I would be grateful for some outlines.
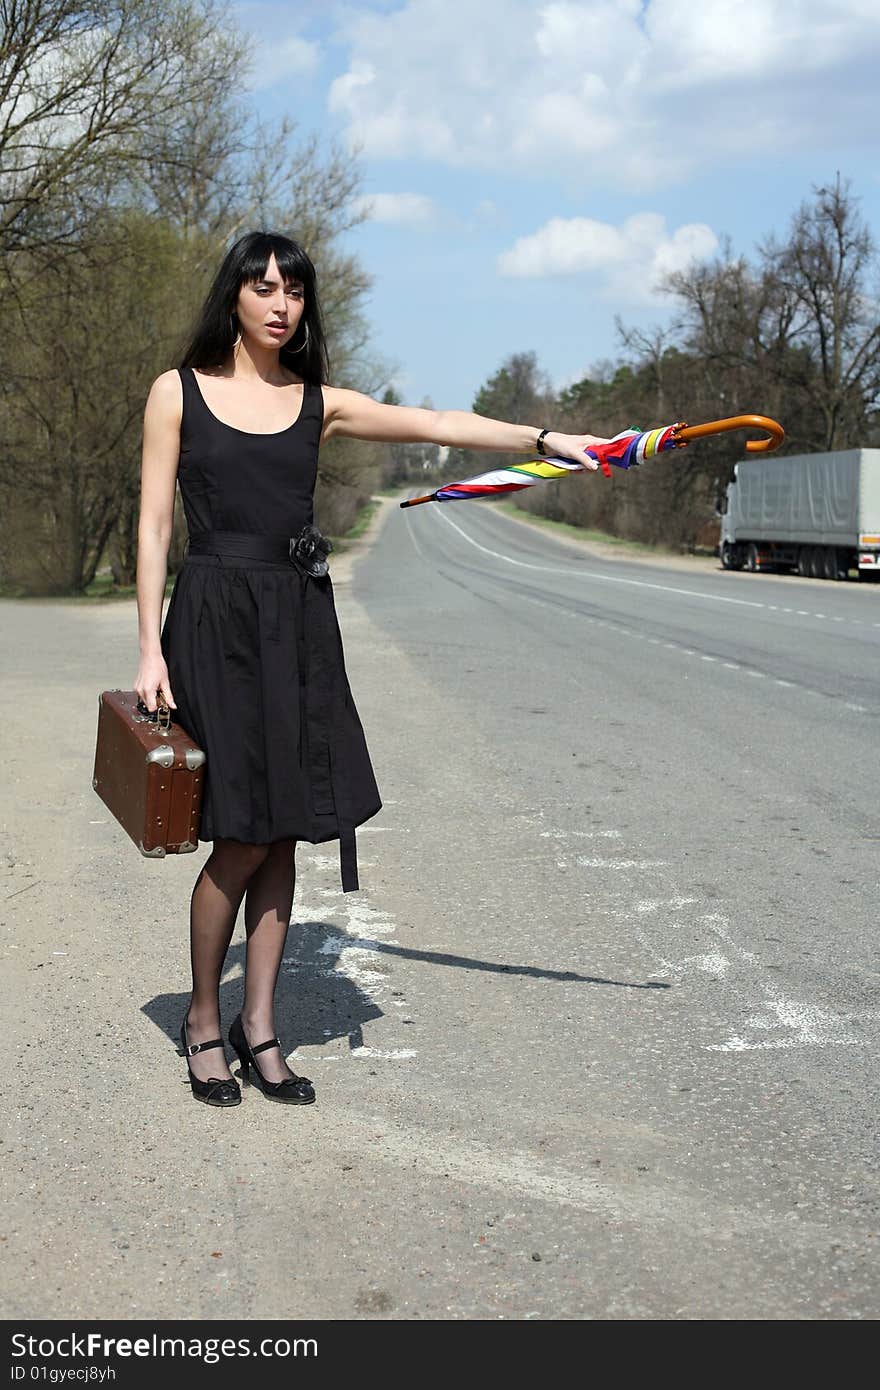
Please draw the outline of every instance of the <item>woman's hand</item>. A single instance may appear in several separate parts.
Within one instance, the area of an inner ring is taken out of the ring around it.
[[[151,656],[142,656],[134,687],[136,692],[152,713],[157,707],[157,691],[161,689],[171,709],[177,709],[172,692],[166,663],[161,652]]]
[[[547,456],[553,455],[573,460],[583,465],[586,470],[595,472],[599,467],[598,462],[586,455],[585,451],[589,446],[603,444],[610,442],[605,438],[588,434],[580,435],[569,435],[550,430],[544,439],[544,451]]]

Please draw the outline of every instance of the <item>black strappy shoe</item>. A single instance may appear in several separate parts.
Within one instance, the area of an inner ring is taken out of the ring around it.
[[[222,1038],[189,1045],[186,1040],[186,1016],[181,1025],[180,1039],[181,1049],[187,1060],[187,1067],[193,1095],[196,1099],[215,1106],[227,1107],[240,1104],[242,1099],[240,1087],[234,1079],[210,1078],[206,1081],[202,1081],[194,1075],[189,1065],[189,1057],[193,1055],[215,1047],[223,1047]]]
[[[281,1045],[277,1037],[250,1048],[245,1035],[239,1014],[229,1029],[229,1042],[239,1056],[242,1078],[247,1084],[249,1080],[249,1067],[253,1066],[257,1076],[259,1087],[268,1098],[286,1103],[297,1104],[312,1104],[317,1099],[309,1078],[294,1075],[276,1083],[269,1082],[263,1076],[255,1059],[255,1054]]]

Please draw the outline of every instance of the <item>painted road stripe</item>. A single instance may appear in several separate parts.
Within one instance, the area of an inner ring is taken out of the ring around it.
[[[540,565],[519,560],[483,545],[463,530],[446,512],[441,504],[434,508],[432,513],[449,525],[467,542],[483,553],[519,568],[570,578],[583,578],[680,595],[697,599],[753,608],[768,611],[773,606],[762,602],[720,595],[653,582],[608,575],[597,571]],[[805,610],[797,610],[797,616],[808,616],[827,620],[826,615]],[[408,517],[412,535],[412,520]],[[880,627],[880,623],[875,623],[874,627]]]

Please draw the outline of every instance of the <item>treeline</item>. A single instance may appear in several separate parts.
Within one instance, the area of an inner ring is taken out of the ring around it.
[[[477,393],[473,409],[489,417],[609,436],[631,425],[645,429],[683,419],[692,423],[744,413],[763,413],[779,419],[787,431],[785,449],[793,454],[880,444],[880,332],[877,247],[848,186],[838,178],[832,187],[816,189],[793,216],[786,239],[767,238],[750,261],[725,247],[717,258],[668,277],[663,287],[675,305],[674,322],[653,336],[618,323],[622,357],[563,390],[554,393],[534,352],[513,353]],[[743,451],[745,436],[732,434],[694,445],[626,474],[616,471],[610,482],[599,476],[531,488],[515,495],[516,505],[554,519],[632,539],[689,549],[716,543],[716,503]],[[459,452],[444,462],[443,474],[457,479],[507,460],[507,456]]]
[[[120,586],[134,582],[143,408],[150,382],[176,361],[216,268],[232,241],[254,226],[290,232],[305,245],[318,267],[335,383],[378,394],[388,372],[371,354],[363,306],[369,280],[341,237],[360,220],[358,168],[349,155],[298,134],[287,119],[271,126],[259,120],[245,97],[249,44],[223,0],[182,0],[156,6],[151,0],[20,0],[0,7],[0,442],[0,580],[7,591],[81,594],[106,564]],[[677,314],[668,328],[652,336],[620,325],[622,358],[561,391],[553,391],[533,352],[513,353],[479,392],[473,408],[486,416],[596,433],[759,410],[783,421],[789,451],[823,450],[877,442],[880,377],[876,247],[848,186],[837,179],[798,208],[785,241],[766,240],[751,260],[725,252],[666,281]],[[559,519],[643,540],[692,547],[704,537],[742,442],[730,437],[699,445],[629,475],[529,489],[517,501]],[[330,534],[344,534],[376,485],[468,476],[504,457],[334,440],[322,450],[315,519]],[[172,570],[181,562],[186,526],[179,510],[169,559]]]
[[[174,364],[219,262],[235,238],[255,227],[284,231],[302,241],[319,269],[335,382],[372,392],[382,386],[383,370],[371,357],[361,303],[369,282],[358,262],[340,248],[340,236],[357,222],[358,169],[347,155],[298,135],[289,121],[262,124],[245,98],[250,40],[236,28],[232,8],[216,0],[183,0],[157,5],[151,0],[19,0],[0,9],[0,302],[0,508],[0,577],[9,592],[80,593],[106,563],[119,585],[134,581],[143,409],[151,380]],[[335,535],[345,531],[379,479],[385,456],[378,447],[344,441],[324,449],[316,502],[318,524]],[[186,524],[177,516],[169,564],[173,570],[181,560]]]

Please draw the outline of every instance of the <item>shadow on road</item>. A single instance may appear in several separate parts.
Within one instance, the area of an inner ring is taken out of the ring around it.
[[[670,983],[623,981],[531,965],[481,960],[452,954],[404,947],[379,940],[350,935],[336,925],[313,921],[295,923],[296,935],[291,931],[281,969],[276,999],[276,1022],[286,1054],[301,1046],[322,1046],[337,1038],[346,1038],[352,1050],[363,1046],[363,1024],[385,1016],[368,991],[337,966],[347,950],[356,950],[361,960],[367,952],[451,968],[527,977],[558,982],[571,982],[639,990],[666,990]],[[221,1015],[226,1029],[240,1008],[246,944],[241,940],[230,947],[220,988]],[[144,1013],[177,1045],[179,1040],[180,1024],[189,1002],[189,992],[158,995],[141,1007]],[[365,973],[382,974],[381,967],[365,966]]]

